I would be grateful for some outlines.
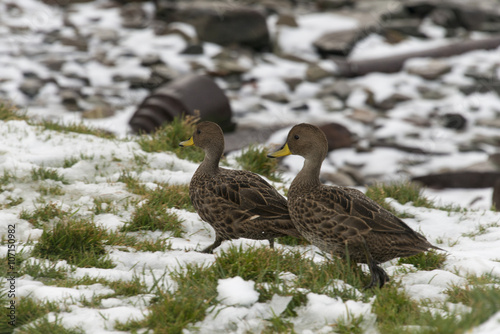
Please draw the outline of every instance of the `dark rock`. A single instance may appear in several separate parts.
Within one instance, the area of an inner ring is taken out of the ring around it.
[[[303,82],[303,79],[302,79],[298,77],[287,77],[289,78],[284,78],[283,80],[288,86],[290,90],[291,91],[293,92],[297,86]]]
[[[195,2],[190,2],[189,4],[179,3],[174,5],[168,4],[160,7],[156,14],[157,19],[167,22],[171,22],[178,21],[190,24],[195,27],[198,37],[202,41],[210,42],[225,46],[236,44],[260,50],[268,50],[271,46],[270,39],[265,16],[261,12],[251,8],[237,5],[220,2],[215,3]]]
[[[403,94],[397,93],[393,93],[392,95],[379,102],[375,101],[375,99],[370,99],[366,102],[370,105],[376,108],[384,111],[392,109],[399,103],[411,100],[411,98]]]
[[[317,82],[323,79],[330,77],[332,77],[333,73],[329,71],[324,69],[324,68],[317,64],[311,64],[307,67],[306,74],[306,80],[312,82]]]
[[[150,66],[165,64],[161,58],[158,54],[150,54],[143,56],[141,59],[141,66],[148,67],[152,67]]]
[[[268,100],[279,103],[288,103],[289,101],[289,100],[286,94],[280,93],[266,93],[268,94],[263,94],[261,97],[267,100]]]
[[[204,49],[202,44],[201,44],[195,43],[197,44],[188,44],[184,50],[180,52],[182,53],[180,54],[193,55],[200,55],[204,53]]]
[[[66,110],[71,111],[79,111],[80,109],[78,102],[81,97],[80,93],[79,92],[72,89],[62,89],[59,94],[61,99],[61,102],[66,109]]]
[[[130,120],[129,123],[135,133],[145,132],[149,133],[160,127],[163,123],[172,121],[174,117],[185,115],[194,115],[199,111],[199,117],[203,120],[208,120],[218,123],[224,131],[230,131],[234,130],[235,125],[231,122],[232,112],[229,100],[224,93],[217,85],[214,81],[207,76],[199,75],[189,75],[177,79],[159,88],[152,94],[147,97],[143,100]]]
[[[463,116],[461,114],[455,113],[448,113],[442,116],[443,126],[447,128],[458,130],[464,130],[467,125],[467,119]]]
[[[293,27],[298,27],[298,24],[294,16],[292,15],[284,14],[280,14],[276,23],[276,25],[286,26]]]
[[[429,17],[434,24],[447,28],[456,28],[460,26],[460,23],[455,13],[456,12],[449,8],[435,8],[429,15]]]
[[[458,171],[451,172],[447,172],[425,175],[412,178],[412,181],[418,182],[426,186],[434,188],[488,188],[495,184],[500,178],[500,171],[490,172],[459,171]]]
[[[37,78],[33,78],[29,77],[24,79],[24,80],[19,87],[19,90],[29,97],[32,98],[36,96],[41,88],[44,86],[44,82]]]
[[[308,111],[310,109],[308,104],[305,102],[301,102],[303,103],[297,103],[290,106],[290,109],[296,111]]]
[[[330,151],[341,148],[351,147],[354,141],[352,133],[344,126],[340,124],[336,123],[328,123],[319,127],[325,134],[327,138],[328,142],[328,150]]]
[[[321,56],[328,56],[332,55],[341,56],[347,56],[350,52],[357,41],[362,37],[360,33],[359,29],[350,29],[352,30],[347,30],[328,33],[320,37],[312,43],[313,45]]]
[[[493,186],[492,203],[496,211],[500,211],[500,179],[497,179],[494,184]]]
[[[356,3],[354,0],[317,0],[316,2],[316,6],[317,6],[319,10],[326,10],[339,9],[345,7],[354,7]]]
[[[141,29],[146,27],[148,23],[148,16],[145,10],[143,9],[141,4],[137,3],[128,3],[121,7],[120,13],[122,18],[122,26],[126,28],[137,29]]]
[[[388,33],[395,32],[405,35],[408,35],[422,38],[426,37],[420,30],[421,19],[416,18],[410,19],[412,18],[406,18],[404,19],[392,19],[387,21],[383,21],[382,24],[381,29],[384,35],[387,35]]]
[[[61,44],[74,47],[79,51],[85,51],[85,53],[88,49],[88,45],[86,39],[81,36],[71,37],[69,37],[61,36],[59,39],[61,43]]]
[[[48,58],[43,60],[42,62],[45,66],[51,70],[56,71],[60,71],[63,65],[63,64],[67,61],[62,58],[54,57],[50,57]]]

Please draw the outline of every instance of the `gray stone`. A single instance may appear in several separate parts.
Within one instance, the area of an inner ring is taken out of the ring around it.
[[[98,119],[107,118],[113,116],[114,116],[115,112],[114,108],[111,106],[107,104],[103,104],[91,109],[87,110],[82,113],[82,117],[88,119]]]
[[[369,110],[361,109],[354,109],[347,117],[354,120],[358,121],[364,124],[373,124],[377,118],[377,114],[374,112]]]
[[[345,7],[354,7],[356,3],[356,1],[352,0],[317,0],[316,2],[316,6],[321,10],[326,10],[339,9]]]
[[[303,79],[302,79],[298,77],[287,77],[289,78],[284,78],[283,80],[288,86],[290,90],[291,91],[293,92],[297,86],[303,82]]]
[[[370,101],[373,101],[369,104],[378,109],[385,111],[392,109],[399,103],[411,100],[411,98],[403,94],[398,93],[394,93],[382,101],[378,102],[373,99]]]
[[[204,49],[202,44],[196,43],[191,43],[186,46],[186,47],[182,52],[181,50],[181,54],[192,55],[200,55],[204,53]]]
[[[289,101],[288,97],[286,94],[280,93],[269,93],[267,94],[263,94],[261,97],[267,100],[268,100],[279,103],[288,103]]]
[[[332,96],[338,97],[341,101],[346,101],[351,93],[352,89],[351,85],[345,80],[337,80],[333,83],[322,87],[322,88],[316,95],[317,98],[322,98]]]
[[[421,19],[417,18],[407,18],[403,19],[392,19],[387,21],[383,21],[381,29],[385,36],[386,35],[392,32],[396,32],[403,35],[408,35],[418,37],[426,37],[420,30]]]
[[[81,97],[80,93],[72,89],[62,89],[59,94],[61,99],[61,102],[66,109],[66,110],[71,111],[79,111],[80,109],[78,102]]]
[[[463,115],[456,113],[449,113],[445,114],[441,117],[443,124],[444,127],[457,130],[462,130],[466,128],[467,124],[467,120]]]
[[[155,65],[159,65],[164,64],[163,60],[161,58],[158,54],[154,53],[156,54],[148,54],[142,57],[141,58],[141,66],[147,67],[151,67]]]
[[[442,99],[447,96],[440,90],[439,89],[433,88],[426,86],[418,86],[417,89],[420,94],[422,98],[430,100],[437,100]]]
[[[427,80],[434,80],[451,71],[452,67],[451,65],[445,62],[438,60],[428,61],[425,65],[410,65],[405,68],[408,73],[417,75]]]
[[[317,82],[323,79],[330,77],[332,77],[332,73],[330,71],[326,70],[319,65],[317,64],[310,64],[307,69],[306,72],[306,80],[312,82]]]
[[[148,16],[144,9],[143,9],[141,4],[137,3],[128,3],[121,7],[120,14],[122,18],[122,26],[126,28],[139,29],[145,28],[148,23]]]
[[[328,33],[323,35],[313,42],[313,45],[316,49],[319,54],[323,56],[332,55],[343,56],[347,56],[350,52],[355,44],[361,37],[359,29],[353,29],[349,30],[339,31]]]
[[[36,96],[41,88],[44,86],[44,82],[41,80],[37,78],[25,78],[19,87],[19,90],[29,97],[32,98]]]
[[[352,147],[353,143],[354,143],[353,136],[349,129],[342,125],[338,123],[329,123],[321,126],[320,125],[320,129],[324,132],[328,142],[328,151],[331,151],[337,149],[343,148]]]
[[[326,172],[328,173],[321,173],[320,177],[322,181],[326,181],[338,186],[347,186],[351,187],[357,185],[355,181],[352,177],[347,174],[339,172],[335,173],[330,173]]]
[[[195,28],[199,39],[202,41],[210,42],[225,46],[236,44],[260,50],[265,50],[270,49],[271,44],[265,16],[259,11],[252,8],[233,4],[229,4],[222,2],[209,2],[195,1],[197,2],[169,4],[162,5],[156,12],[156,18],[168,22],[180,21],[193,25]]]
[[[286,26],[293,27],[298,27],[298,24],[294,16],[293,15],[285,14],[280,14],[276,23],[276,25]]]
[[[108,42],[113,44],[117,44],[119,40],[119,34],[116,30],[112,29],[100,28],[94,32],[94,36],[102,42],[104,43]]]

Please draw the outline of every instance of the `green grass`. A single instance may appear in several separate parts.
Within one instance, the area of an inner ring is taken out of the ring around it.
[[[50,196],[48,195],[55,196],[59,196],[64,195],[64,192],[61,186],[57,185],[48,185],[40,184],[39,188],[38,189],[39,193],[43,196]]]
[[[65,260],[70,264],[80,267],[87,267],[110,268],[114,267],[113,263],[106,256],[106,252],[104,246],[104,241],[106,238],[106,232],[89,221],[81,219],[65,219],[54,224],[52,228],[45,227],[41,236],[38,242],[33,249],[33,255],[51,260]]]
[[[50,179],[50,180],[59,181],[63,183],[64,184],[68,184],[68,183],[64,178],[64,177],[59,174],[57,170],[41,167],[37,168],[33,168],[31,174],[33,182],[34,181]]]
[[[0,192],[2,192],[6,190],[5,187],[18,178],[14,174],[9,171],[4,170],[3,174],[0,178]]]
[[[204,265],[188,264],[170,275],[175,282],[177,287],[176,291],[159,291],[155,301],[150,307],[146,319],[139,321],[131,321],[117,325],[116,329],[131,331],[146,327],[151,329],[156,333],[182,333],[182,330],[203,319],[208,309],[218,303],[216,290],[219,279],[239,276],[246,280],[251,280],[255,282],[255,286],[260,295],[259,302],[264,302],[270,300],[274,294],[285,295],[291,295],[293,298],[284,314],[272,318],[266,332],[270,333],[277,329],[286,331],[293,327],[288,317],[295,316],[294,309],[307,301],[306,292],[324,293],[333,297],[360,299],[353,292],[345,289],[337,290],[332,288],[332,280],[337,279],[343,279],[356,287],[361,287],[365,278],[360,269],[350,265],[344,261],[336,259],[323,263],[318,263],[305,257],[299,252],[272,250],[266,247],[242,249],[241,247],[231,247],[219,253],[213,265]],[[303,290],[287,289],[279,275],[283,272],[290,272],[296,275],[297,279],[293,284]],[[349,324],[340,324],[344,331],[348,328],[354,329],[358,326],[356,320]]]
[[[38,122],[35,121],[26,116],[26,112],[21,111],[15,107],[0,103],[0,120],[6,121],[15,120],[24,120],[28,122],[28,124],[42,126],[44,129],[57,131],[60,132],[70,132],[84,134],[90,134],[99,137],[103,138],[114,139],[115,135],[105,130],[97,129],[90,128],[82,123],[73,123],[64,125],[56,122],[45,120]]]
[[[16,328],[17,328],[30,323],[44,316],[50,312],[56,312],[60,311],[60,306],[55,302],[40,301],[27,297],[16,300]],[[14,327],[8,325],[6,321],[8,309],[2,307],[2,320],[0,323],[0,332],[4,334],[13,333]],[[41,331],[23,329],[15,331],[18,333],[28,333],[32,334],[39,333],[54,333],[50,331]]]
[[[144,184],[140,182],[137,178],[134,177],[130,171],[122,171],[117,181],[120,182],[124,183],[129,191],[137,195],[146,195],[148,192],[148,190]]]
[[[183,235],[182,220],[174,213],[167,209],[174,207],[181,208],[191,208],[188,194],[188,190],[186,186],[158,186],[156,189],[147,191],[146,195],[144,196],[145,200],[141,205],[137,207],[130,221],[123,227],[122,231],[134,231],[147,230],[154,231],[156,230],[173,232],[173,237],[180,237]]]
[[[25,327],[15,332],[17,333],[24,334],[68,334],[83,334],[86,332],[82,328],[78,327],[74,328],[69,328],[71,329],[66,328],[61,324],[59,319],[56,319],[56,321],[50,321],[45,317],[38,321]]]
[[[428,270],[428,271],[442,268],[445,261],[447,257],[447,253],[439,253],[434,250],[430,250],[430,251],[417,254],[409,257],[401,258],[398,260],[398,264],[411,264],[415,266],[419,270]]]
[[[264,148],[252,145],[242,152],[240,156],[236,157],[236,161],[240,164],[242,168],[264,176],[273,181],[282,181],[280,176],[277,171],[278,165],[278,159],[270,159],[267,157],[268,151]]]
[[[71,214],[69,212],[65,211],[55,203],[49,203],[35,208],[32,212],[22,209],[18,218],[26,220],[30,223],[36,227],[43,227],[43,223],[49,222],[56,218],[61,219]]]
[[[180,158],[190,160],[194,162],[201,162],[204,157],[204,153],[202,149],[195,147],[183,148],[179,146],[180,142],[188,139],[193,135],[198,118],[192,116],[188,116],[184,118],[180,117],[175,117],[172,122],[164,124],[164,125],[152,134],[146,135],[141,135],[138,141],[141,148],[146,152],[160,152],[169,151],[175,153]]]

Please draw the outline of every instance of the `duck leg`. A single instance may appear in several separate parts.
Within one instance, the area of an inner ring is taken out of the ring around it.
[[[273,249],[274,249],[274,238],[270,238],[272,239],[268,239],[270,248]]]
[[[365,240],[363,238],[362,246],[364,250],[367,259],[367,263],[371,274],[371,279],[368,285],[364,287],[365,290],[373,288],[375,286],[382,288],[384,284],[390,280],[387,274],[378,264],[373,258],[369,250]]]
[[[217,235],[216,234],[216,238],[213,244],[207,247],[201,251],[201,253],[205,253],[212,254],[214,249],[220,246],[222,242],[224,239],[221,237]]]

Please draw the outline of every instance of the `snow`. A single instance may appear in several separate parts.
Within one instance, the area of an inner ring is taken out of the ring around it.
[[[220,279],[217,288],[218,296],[217,298],[222,304],[230,306],[238,305],[247,306],[252,304],[256,302],[259,297],[259,293],[254,290],[255,282],[251,281],[244,281],[241,277],[237,276],[236,277],[225,279]]]

